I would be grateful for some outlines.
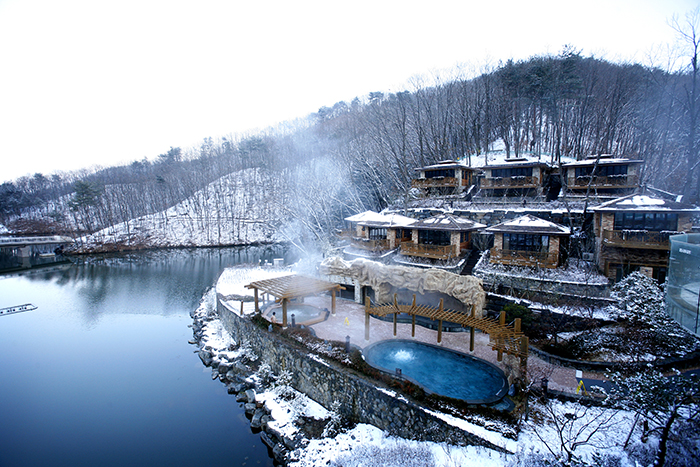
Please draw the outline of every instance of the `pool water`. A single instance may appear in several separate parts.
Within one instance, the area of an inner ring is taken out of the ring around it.
[[[419,385],[429,392],[477,404],[491,404],[503,398],[507,392],[508,386],[504,373],[496,366],[486,361],[452,350],[416,341],[398,339],[382,341],[371,345],[363,350],[363,355],[368,364],[374,367],[394,374],[397,369],[401,369],[402,376]]]
[[[298,324],[314,323],[322,320],[325,316],[325,311],[317,307],[310,305],[298,303],[291,303],[287,305],[287,318],[289,323],[291,323],[291,317],[293,313],[295,316],[295,323]],[[275,311],[276,322],[281,323],[283,318],[282,306],[277,305],[268,309],[265,315],[269,320]]]

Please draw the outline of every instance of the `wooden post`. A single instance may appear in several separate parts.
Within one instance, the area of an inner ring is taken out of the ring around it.
[[[282,302],[283,320],[282,324],[283,328],[287,328],[287,307],[288,299],[283,297]]]
[[[474,326],[470,326],[470,352],[473,352],[475,347],[475,330]],[[472,305],[471,316],[472,319],[475,319],[475,305]]]
[[[255,313],[259,313],[260,312],[259,305],[258,288],[254,288],[254,293],[255,309]]]
[[[397,299],[397,294],[394,294],[394,305],[395,311],[393,315],[393,336],[396,337],[397,335],[397,325],[398,309],[399,311]]]
[[[332,305],[331,303],[332,316],[335,316],[336,314],[336,292],[334,288],[331,293]]]
[[[414,293],[413,297],[412,308],[412,338],[415,338],[415,329],[416,317],[415,310],[416,300],[416,296]]]
[[[521,332],[521,318],[515,318],[514,327],[515,332],[517,333]]]
[[[442,335],[443,320],[439,319],[438,322],[438,330],[437,343],[441,345]],[[443,300],[441,297],[439,305],[439,315],[442,315],[443,309]]]
[[[497,361],[500,362],[503,360],[503,338],[498,336],[497,341],[498,350],[497,357]],[[499,317],[499,322],[500,326],[505,326],[506,315],[505,311],[501,311]],[[502,329],[498,331],[502,331]]]
[[[521,348],[521,352],[520,363],[522,368],[526,370],[528,357],[529,349],[529,340],[528,336],[522,336],[520,339]]]
[[[241,300],[240,313],[241,316],[243,316],[244,312],[244,302],[245,301]]]
[[[370,340],[370,299],[367,295],[367,297],[365,297],[365,340],[368,341]]]

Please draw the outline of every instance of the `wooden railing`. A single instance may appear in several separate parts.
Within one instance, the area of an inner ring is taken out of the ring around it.
[[[371,239],[373,240],[357,237],[353,237],[351,243],[352,246],[361,249],[371,251],[380,251],[387,250],[390,248],[388,239]]]
[[[406,242],[400,245],[400,253],[409,256],[414,256],[437,259],[447,259],[454,258],[458,256],[457,248],[453,245],[438,245],[418,244]]]
[[[629,248],[656,249],[669,249],[670,245],[669,240],[670,235],[676,234],[679,232],[662,231],[664,232],[640,230],[603,230],[603,239],[606,244],[613,246]]]
[[[486,178],[481,181],[481,188],[505,188],[528,187],[537,187],[536,182],[534,177],[530,176],[519,176],[515,177],[491,178]]]
[[[588,186],[589,182],[591,182],[591,187],[629,187],[638,185],[638,179],[637,175],[622,175],[618,176],[580,176],[575,178],[574,181],[573,188],[584,188]]]
[[[452,177],[439,177],[437,178],[428,178],[414,179],[412,182],[412,187],[415,188],[448,187],[459,187],[459,179]]]
[[[493,248],[491,251],[491,260],[496,263],[527,266],[538,266],[552,268],[558,266],[558,253],[543,252],[535,251],[511,250],[506,250]]]

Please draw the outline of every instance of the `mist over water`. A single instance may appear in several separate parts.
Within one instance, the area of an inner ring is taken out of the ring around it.
[[[279,248],[250,248],[234,249],[180,250],[81,258],[75,264],[58,271],[17,276],[0,276],[0,308],[32,302],[38,310],[0,317],[0,415],[0,465],[4,467],[23,466],[122,466],[273,465],[258,435],[251,432],[242,408],[219,381],[212,381],[210,370],[204,367],[188,341],[192,337],[190,312],[197,307],[205,290],[212,286],[225,266],[268,260],[285,255]]]

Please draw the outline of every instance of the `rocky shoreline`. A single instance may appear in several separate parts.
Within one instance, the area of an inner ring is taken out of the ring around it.
[[[317,437],[331,419],[317,419],[310,417],[300,417],[293,421],[298,430],[293,437],[271,425],[274,420],[268,401],[260,400],[259,394],[271,389],[270,385],[276,378],[259,374],[265,372],[264,364],[258,365],[257,358],[247,345],[233,342],[222,348],[217,348],[208,342],[207,333],[212,322],[219,321],[214,307],[201,306],[198,310],[191,312],[193,336],[189,343],[198,347],[196,351],[203,365],[212,369],[212,380],[218,380],[224,384],[229,394],[236,396],[236,401],[242,403],[253,433],[260,433],[262,442],[268,447],[270,456],[279,464],[286,465],[299,459],[300,450],[308,444],[310,438]],[[285,388],[286,391],[295,391],[290,388]]]

